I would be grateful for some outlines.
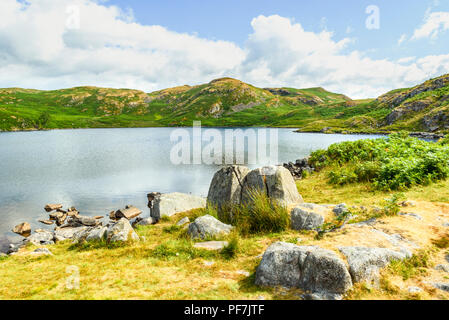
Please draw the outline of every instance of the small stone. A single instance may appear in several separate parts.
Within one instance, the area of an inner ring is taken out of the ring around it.
[[[410,287],[407,289],[409,293],[419,293],[423,291],[422,289],[418,287],[413,286],[411,287]]]
[[[228,234],[232,231],[233,227],[229,225],[225,224],[213,217],[209,215],[205,215],[198,218],[192,223],[188,226],[188,233],[192,239],[204,239],[208,237],[214,237],[219,235]]]
[[[60,204],[47,204],[44,209],[45,209],[45,211],[49,212],[57,210],[57,209],[61,209],[63,206]]]
[[[39,248],[35,250],[30,254],[39,255],[53,255],[53,254],[49,249],[45,248]]]
[[[148,226],[153,225],[157,223],[157,221],[156,219],[152,217],[148,217],[148,218],[141,219],[137,218],[133,225],[136,226]]]
[[[436,270],[445,272],[449,272],[449,264],[440,264],[436,266],[435,269]]]
[[[418,220],[423,220],[423,218],[417,214],[413,213],[408,213],[400,212],[399,215],[406,216],[408,216],[414,218]]]
[[[126,208],[125,209],[121,209],[115,212],[115,219],[118,219],[125,218],[129,220],[130,220],[140,215],[142,212],[141,210],[133,206],[126,206]]]
[[[204,261],[204,263],[203,261],[204,265],[209,267],[210,266],[214,265],[215,263],[212,261]]]
[[[335,206],[332,211],[333,211],[336,216],[339,216],[349,211],[348,210],[346,203],[342,203]]]
[[[185,225],[186,224],[190,223],[190,219],[187,217],[185,217],[179,221],[178,222],[176,225],[176,226],[180,227]]]
[[[291,222],[291,228],[295,230],[313,230],[319,228],[324,222],[324,217],[319,214],[311,211],[307,211],[298,207],[292,210],[290,214]]]
[[[24,235],[29,235],[31,232],[31,227],[29,223],[25,222],[14,227],[12,231],[15,233],[23,236]]]
[[[46,225],[50,225],[54,224],[54,221],[50,220],[39,220],[37,221]]]
[[[438,289],[449,292],[449,283],[434,283],[433,286]]]
[[[251,274],[247,271],[243,270],[238,270],[236,273],[240,275],[244,275],[245,277],[249,277],[250,275]]]
[[[195,243],[193,248],[202,249],[213,251],[220,250],[227,246],[228,244],[228,242],[224,241],[210,241],[206,242]]]
[[[94,219],[98,219],[96,220],[102,219],[105,217],[103,216],[95,216]]]
[[[400,204],[404,207],[416,207],[416,203],[415,201],[407,200],[405,201],[404,201]]]

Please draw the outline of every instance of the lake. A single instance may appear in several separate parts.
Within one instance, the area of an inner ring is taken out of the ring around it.
[[[106,215],[111,212],[131,203],[144,211],[144,216],[148,214],[146,194],[150,192],[181,192],[207,196],[209,184],[214,173],[221,166],[200,164],[194,165],[173,165],[170,156],[170,152],[176,143],[170,141],[170,136],[176,128],[134,128],[130,129],[91,129],[24,132],[0,132],[0,237],[4,240],[16,240],[22,238],[9,231],[17,224],[26,221],[34,228],[50,228],[37,222],[38,219],[49,218],[43,208],[48,203],[61,203],[65,207],[74,206],[84,215]],[[278,163],[284,163],[308,156],[313,150],[324,148],[335,142],[377,137],[378,136],[327,134],[296,133],[291,129],[277,129],[278,140]],[[216,128],[220,133],[224,133],[224,128]],[[192,133],[193,128],[185,128],[188,132]],[[260,162],[255,167],[265,164]]]

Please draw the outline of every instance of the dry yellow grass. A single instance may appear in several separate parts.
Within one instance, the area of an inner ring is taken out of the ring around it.
[[[382,235],[371,231],[370,227],[359,228],[348,226],[341,230],[326,235],[320,240],[316,240],[316,232],[298,232],[290,230],[282,233],[253,236],[240,239],[240,249],[236,257],[228,260],[220,254],[191,249],[191,242],[182,237],[183,230],[168,229],[173,223],[187,214],[194,218],[195,212],[190,212],[153,226],[138,229],[138,233],[146,240],[114,248],[104,246],[74,247],[69,243],[61,243],[48,247],[54,255],[37,257],[29,254],[37,247],[31,246],[13,256],[0,260],[0,299],[257,299],[261,297],[268,299],[299,299],[300,290],[292,290],[261,288],[254,285],[254,272],[260,261],[259,255],[272,243],[277,241],[296,242],[299,237],[301,245],[315,245],[334,250],[339,246],[357,245],[387,247],[392,246]],[[398,234],[418,245],[420,249],[409,247],[414,252],[430,252],[429,265],[414,272],[406,281],[395,268],[388,268],[383,271],[379,286],[356,284],[345,298],[350,299],[449,299],[449,294],[433,288],[428,282],[448,282],[449,277],[440,271],[434,270],[432,266],[445,262],[445,255],[449,253],[448,248],[437,248],[432,240],[444,237],[448,232],[442,225],[442,221],[449,221],[449,205],[446,200],[449,195],[449,182],[442,182],[431,186],[415,188],[403,193],[407,198],[416,200],[416,207],[405,207],[400,211],[417,213],[422,217],[422,221],[406,216],[384,217],[374,228],[387,234]],[[323,178],[323,172],[298,182],[298,187],[306,202],[325,203],[346,203],[350,205],[381,205],[384,198],[389,197],[388,193],[370,190],[367,185],[352,185],[341,187],[328,185]],[[76,266],[80,275],[80,289],[67,289],[66,283],[71,275],[66,268]],[[418,286],[424,290],[418,294],[412,294],[406,289],[411,286]],[[155,249],[162,244],[166,245],[157,252],[167,255],[155,254]],[[248,277],[240,271],[250,272]],[[331,215],[327,215],[327,220],[331,220]],[[214,262],[210,266],[204,262]]]

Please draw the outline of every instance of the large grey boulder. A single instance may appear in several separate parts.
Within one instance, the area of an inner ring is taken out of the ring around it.
[[[228,234],[232,231],[233,227],[230,225],[225,224],[213,217],[209,215],[205,215],[198,218],[192,223],[188,226],[188,233],[192,239],[201,239],[212,238],[224,234]]]
[[[139,236],[137,234],[133,229],[128,219],[124,218],[122,218],[116,223],[108,228],[107,233],[107,241],[110,242],[114,242],[121,241],[125,242],[129,240],[139,240]]]
[[[42,230],[38,229],[34,233],[24,240],[26,242],[30,242],[36,245],[46,245],[54,243],[53,241],[54,239],[54,233],[46,230]]]
[[[312,247],[298,246],[292,243],[276,242],[267,248],[257,269],[255,284],[261,286],[283,286],[288,288],[300,286],[301,267],[308,253],[316,248]]]
[[[165,194],[151,193],[147,195],[149,201],[148,206],[150,209],[150,215],[158,221],[161,217],[166,216],[170,217],[178,213],[185,212],[193,209],[204,208],[206,207],[206,199],[201,197],[187,194],[179,193],[169,193]]]
[[[73,227],[59,228],[55,230],[54,235],[55,240],[58,242],[60,241],[73,240],[75,234],[81,231],[85,231],[89,228],[85,226],[80,226],[82,227]]]
[[[301,271],[300,288],[307,291],[312,292],[324,293],[343,294],[352,287],[352,282],[351,277],[345,264],[333,251],[317,248],[308,254],[302,265]]]
[[[383,248],[353,247],[340,247],[339,249],[346,258],[349,265],[349,269],[353,282],[360,282],[364,281],[366,282],[377,281],[379,276],[379,270],[389,264],[393,260],[402,260],[406,258],[406,255],[402,252],[398,252],[391,249]]]
[[[270,198],[278,201],[281,205],[286,205],[298,203],[302,203],[303,200],[297,189],[294,179],[289,171],[282,166],[270,166],[256,169],[248,173],[244,182],[242,190],[242,202],[247,203],[251,202],[252,194],[255,190],[265,193]]]
[[[297,287],[306,291],[318,294],[322,296],[343,294],[352,287],[352,283],[350,275],[344,263],[334,252],[314,246],[298,246],[290,243],[278,242],[269,247],[264,254],[261,262],[256,271],[256,285],[271,286]]]
[[[207,199],[208,203],[219,208],[223,207],[225,205],[231,205],[240,204],[242,195],[242,189],[245,178],[250,171],[247,167],[235,165],[233,166],[228,166],[221,169],[217,172],[214,175],[210,185]]]
[[[321,215],[312,211],[307,210],[297,207],[292,210],[290,214],[291,222],[291,228],[295,230],[313,230],[318,228],[323,225],[324,221],[324,217]]]
[[[89,231],[88,235],[87,235],[85,240],[88,241],[100,241],[105,239],[108,228],[107,227],[99,226]]]

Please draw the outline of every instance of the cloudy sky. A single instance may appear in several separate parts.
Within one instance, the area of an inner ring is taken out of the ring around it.
[[[140,89],[148,92],[177,85],[203,83],[219,77],[228,76],[262,87],[284,86],[301,88],[318,86],[356,98],[375,97],[392,89],[415,85],[429,78],[449,73],[449,1],[443,0],[370,0],[315,0],[229,0],[225,1],[175,0],[0,0],[0,87],[21,87],[43,89],[55,89],[85,85]]]

